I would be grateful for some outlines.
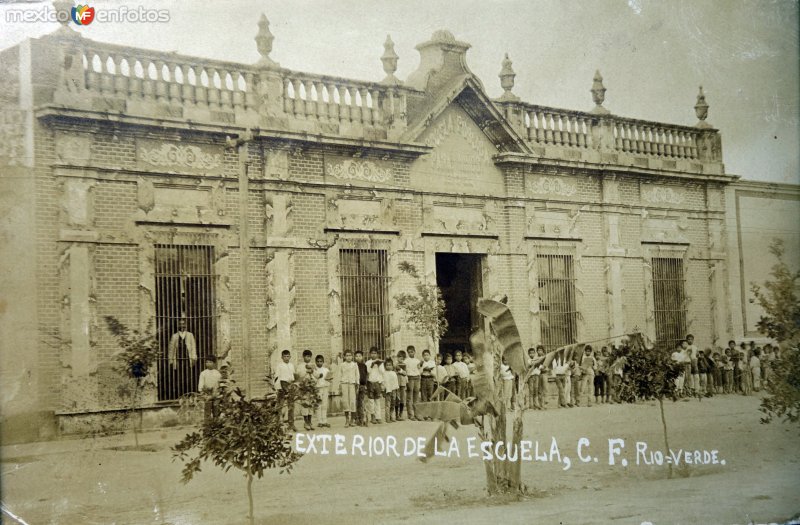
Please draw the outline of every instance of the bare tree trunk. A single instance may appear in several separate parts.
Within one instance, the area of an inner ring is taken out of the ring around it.
[[[660,410],[666,449],[666,453],[669,454],[670,450],[668,439],[667,427],[663,403],[663,397],[659,397],[658,401],[659,401]],[[673,474],[673,466],[671,462],[668,462],[668,478],[672,480]]]
[[[248,472],[247,475],[247,492],[249,508],[248,520],[250,525],[254,525],[254,515],[253,504],[252,487],[253,475]]]

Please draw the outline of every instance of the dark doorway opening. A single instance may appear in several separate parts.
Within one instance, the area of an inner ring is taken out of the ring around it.
[[[445,253],[436,253],[436,266],[437,284],[441,290],[446,307],[446,316],[449,328],[440,341],[440,351],[444,353],[452,353],[458,350],[469,350],[469,337],[473,330],[480,326],[481,318],[476,309],[477,300],[483,295],[482,276],[482,255]]]

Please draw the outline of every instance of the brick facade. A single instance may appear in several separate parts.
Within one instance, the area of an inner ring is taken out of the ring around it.
[[[358,247],[388,250],[389,353],[409,345],[429,346],[391,305],[392,296],[414,292],[414,281],[396,269],[401,260],[414,264],[429,282],[436,282],[436,254],[473,254],[481,263],[483,296],[506,295],[526,348],[541,341],[536,255],[540,253],[573,255],[579,341],[601,339],[639,328],[653,335],[649,259],[663,250],[684,254],[689,328],[702,346],[716,343],[729,335],[712,321],[726,304],[713,301],[709,265],[725,263],[711,246],[708,221],[726,221],[722,192],[731,179],[722,172],[717,131],[664,125],[667,132],[711,145],[703,153],[658,155],[603,139],[616,120],[573,111],[593,127],[587,137],[569,138],[567,131],[526,129],[502,116],[513,101],[491,101],[461,64],[462,58],[437,71],[424,61],[406,85],[356,84],[339,87],[369,94],[373,106],[302,102],[296,93],[283,92],[282,70],[243,65],[244,79],[276,92],[257,102],[253,92],[221,92],[234,124],[205,111],[199,93],[213,89],[196,86],[192,100],[160,100],[144,89],[127,104],[99,74],[60,70],[61,62],[52,62],[53,99],[38,101],[43,108],[34,124],[35,235],[38,401],[41,408],[65,419],[75,412],[101,412],[120,408],[106,364],[115,347],[101,319],[111,314],[135,327],[144,327],[154,311],[154,244],[213,245],[216,331],[213,350],[230,361],[239,383],[258,396],[268,389],[265,379],[280,348],[309,349],[330,359],[342,349],[339,249]],[[90,55],[97,44],[87,40],[85,50],[62,32],[35,42],[34,55],[58,49]],[[72,348],[67,337],[80,304],[88,304],[90,337],[85,349]],[[88,248],[90,266],[82,273],[65,266],[74,248]],[[113,125],[96,116],[102,101],[125,110]],[[248,177],[243,181],[239,152],[225,137],[242,138]],[[451,35],[439,32],[428,45],[460,48]],[[89,370],[74,370],[72,365],[88,354]],[[67,78],[79,82],[78,94],[63,87]],[[720,194],[718,207],[707,204],[707,193]],[[521,105],[523,111],[535,112],[560,110]],[[75,392],[78,379],[91,399]],[[121,56],[135,56],[138,50],[115,50]],[[89,292],[78,298],[75,281]],[[152,389],[146,403],[157,406]]]

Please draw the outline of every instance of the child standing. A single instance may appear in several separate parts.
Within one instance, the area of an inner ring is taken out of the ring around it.
[[[506,359],[504,356],[500,367],[501,391],[502,398],[505,404],[506,410],[511,409],[511,400],[513,392],[514,379],[514,375],[507,363]]]
[[[749,366],[753,380],[753,387],[754,391],[759,392],[761,385],[761,368],[760,357],[761,351],[757,348],[753,351],[753,355],[750,359]]]
[[[582,381],[581,390],[586,393],[587,401],[587,406],[591,407],[592,405],[591,401],[593,397],[595,372],[598,366],[596,358],[594,356],[592,347],[589,344],[584,349],[584,354],[581,360],[580,367],[582,374]]]
[[[314,366],[312,362],[313,353],[308,349],[307,349],[302,352],[303,364],[297,369],[297,379],[300,381],[304,381],[312,377]],[[303,417],[305,430],[313,430],[312,421],[311,421],[313,410],[311,407],[306,407],[301,404],[300,408],[301,416]]]
[[[205,359],[205,370],[199,374],[198,389],[205,399],[204,408],[204,420],[208,421],[218,416],[218,407],[219,387],[221,379],[221,374],[216,368],[216,361],[212,356]]]
[[[463,355],[463,359],[468,369],[468,374],[466,380],[466,391],[465,393],[466,397],[471,397],[474,395],[472,385],[472,377],[475,373],[477,367],[472,358],[471,354],[466,353]]]
[[[329,399],[329,393],[331,374],[329,369],[324,366],[324,357],[318,354],[315,359],[316,368],[313,373],[316,383],[318,394],[321,398],[321,402],[317,410],[317,415],[318,427],[331,427],[327,422],[327,418]]]
[[[557,354],[552,361],[552,374],[555,380],[558,391],[558,402],[560,407],[567,407],[568,405],[566,373],[569,366],[562,355]]]
[[[450,392],[457,395],[457,372],[454,365],[453,360],[452,354],[448,353],[445,356],[445,363],[444,367],[448,377],[447,382],[445,386]]]
[[[446,369],[443,363],[443,356],[440,352],[436,356],[436,365],[434,378],[435,382],[435,387],[438,391],[439,388],[445,387],[448,380],[448,374]],[[440,393],[437,400],[444,400],[445,398],[444,393]]]
[[[355,359],[359,375],[359,379],[356,403],[358,425],[363,426],[368,426],[368,419],[366,416],[366,402],[368,379],[368,370],[364,361],[363,351],[358,350],[355,354]]]
[[[370,349],[370,358],[366,364],[368,369],[367,396],[367,413],[371,423],[380,424],[383,418],[382,415],[384,402],[383,398],[384,378],[384,369],[382,360],[378,359],[378,354],[376,346]]]
[[[538,408],[536,401],[538,397],[539,376],[541,372],[539,367],[533,367],[533,363],[536,357],[536,349],[532,347],[528,349],[528,366],[531,370],[527,382],[527,386],[528,394],[526,402],[527,408]]]
[[[355,426],[355,419],[357,407],[357,392],[359,381],[359,374],[358,365],[353,360],[353,351],[347,350],[344,355],[344,361],[340,368],[341,375],[340,384],[342,399],[343,410],[345,415],[345,427]]]
[[[723,381],[723,392],[730,395],[734,390],[734,364],[731,355],[730,349],[726,348],[724,352],[723,361],[724,372]]]
[[[295,370],[294,365],[290,362],[291,358],[291,353],[287,348],[281,352],[282,362],[276,367],[275,387],[278,392],[279,399],[285,400],[289,390],[290,385],[295,381]],[[287,406],[282,409],[283,414],[287,416],[287,424],[291,431],[296,431],[294,424],[294,403],[286,403]]]
[[[406,350],[407,356],[405,363],[408,382],[406,399],[408,416],[409,420],[417,420],[415,410],[416,403],[419,402],[420,388],[420,375],[421,363],[419,359],[415,357],[415,346],[409,345]]]
[[[463,355],[461,351],[455,351],[455,359],[453,364],[457,374],[457,390],[456,395],[462,399],[466,398],[465,394],[469,372],[468,366],[463,361]]]
[[[395,414],[397,402],[397,394],[399,389],[399,385],[397,373],[394,370],[394,364],[391,359],[387,359],[384,364],[384,378],[385,400],[385,418],[387,423],[390,422],[396,421]]]
[[[398,379],[398,390],[396,407],[395,412],[395,417],[396,421],[403,421],[403,410],[406,404],[408,385],[408,377],[407,377],[405,360],[406,356],[405,351],[400,350],[397,355],[398,362],[396,368],[396,372]]]
[[[431,358],[431,354],[429,350],[425,349],[422,354],[423,358],[421,365],[421,399],[424,403],[432,400],[434,385],[435,364]]]
[[[571,397],[570,402],[572,406],[579,406],[580,396],[581,378],[582,376],[580,367],[575,359],[570,360],[569,370],[567,371],[568,381],[571,382]]]

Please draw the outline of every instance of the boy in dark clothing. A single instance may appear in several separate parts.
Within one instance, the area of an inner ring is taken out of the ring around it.
[[[366,364],[364,360],[363,352],[359,350],[355,352],[355,358],[358,369],[359,380],[358,385],[357,400],[357,421],[360,426],[368,426],[368,422],[365,416],[365,399],[367,391],[367,384],[368,372]]]

